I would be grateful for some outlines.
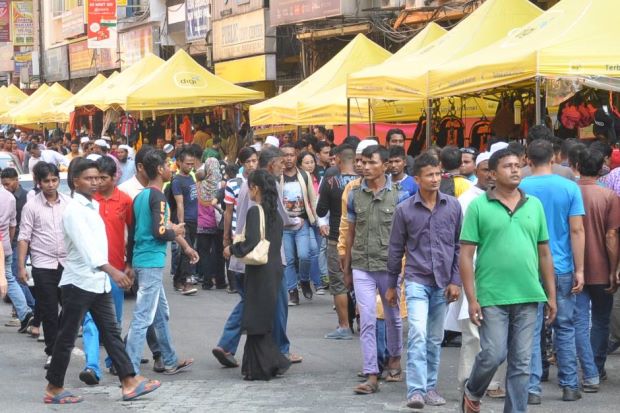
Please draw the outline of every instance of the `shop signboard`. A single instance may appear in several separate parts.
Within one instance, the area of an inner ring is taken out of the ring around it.
[[[0,45],[0,72],[12,72],[14,69],[14,49],[12,43]]]
[[[5,43],[11,41],[10,32],[11,21],[10,10],[9,5],[10,7],[10,2],[7,0],[0,0],[0,43]]]
[[[212,0],[212,14],[213,20],[220,20],[232,16],[242,14],[265,7],[265,0]]]
[[[87,18],[88,32],[87,36],[88,40],[88,47],[92,49],[107,48],[115,48],[117,45],[117,5],[116,0],[88,0]]]
[[[140,60],[147,52],[153,52],[153,26],[148,25],[126,32],[120,33],[119,38],[120,60],[121,58],[121,71]]]
[[[83,35],[85,30],[84,14],[84,10],[83,6],[78,6],[62,14],[62,35],[64,39],[69,39],[78,36]]]
[[[14,46],[32,46],[34,43],[34,30],[33,7],[32,1],[13,1],[11,4],[11,32]]]
[[[95,50],[88,47],[88,41],[79,41],[81,42],[72,43],[68,45],[70,69],[71,77],[84,77],[96,74],[96,68],[94,56],[95,56]]]
[[[65,80],[69,78],[69,68],[67,62],[68,57],[67,54],[67,46],[60,46],[53,48],[47,49],[44,53],[45,64],[44,69],[45,80],[52,82]]]
[[[254,11],[213,22],[213,57],[215,62],[226,60],[263,54],[270,54],[276,52],[276,37],[275,28],[272,28],[269,23],[269,15],[267,9],[261,9]]]
[[[15,72],[20,74],[20,76],[25,72],[32,76],[32,50],[26,51],[14,51]]]
[[[276,62],[275,55],[272,54],[268,55],[261,55],[229,61],[217,63],[215,65],[215,74],[220,77],[232,83],[245,83],[263,81],[271,81],[276,80]]]
[[[208,0],[186,0],[185,7],[186,18],[185,19],[185,27],[186,41],[191,42],[199,40],[206,40],[207,33],[210,28],[210,22],[211,18],[209,10],[209,4]]]
[[[96,49],[96,62],[98,71],[110,70],[118,68],[120,65],[119,57],[118,48],[112,49]]]
[[[346,0],[271,0],[270,5],[270,10],[271,24],[275,26],[283,25],[323,18],[337,16],[344,14],[342,4]]]

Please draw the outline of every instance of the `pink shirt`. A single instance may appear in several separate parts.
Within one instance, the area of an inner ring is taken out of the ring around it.
[[[25,205],[22,212],[18,241],[24,240],[29,242],[31,259],[34,268],[54,269],[58,268],[58,264],[64,265],[64,261],[67,255],[64,244],[64,236],[62,220],[63,213],[70,200],[67,196],[59,193],[58,198],[54,204],[50,204],[41,192],[29,200]]]
[[[2,236],[2,240],[5,256],[9,256],[12,253],[10,236],[10,227],[16,227],[16,202],[15,198],[11,192],[7,191],[4,187],[0,185],[0,233]]]

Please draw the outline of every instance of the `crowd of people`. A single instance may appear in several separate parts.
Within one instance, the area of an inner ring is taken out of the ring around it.
[[[63,387],[75,339],[82,333],[86,363],[78,378],[88,385],[98,384],[103,375],[99,360],[99,341],[108,353],[104,366],[121,381],[123,400],[131,400],[158,389],[162,382],[141,376],[144,343],[149,344],[155,373],[174,375],[191,367],[194,359],[178,355],[173,345],[165,284],[170,279],[174,290],[183,296],[198,295],[198,289],[224,289],[239,296],[211,353],[224,367],[240,367],[245,380],[269,380],[284,373],[303,358],[290,352],[287,324],[289,308],[326,292],[333,296],[335,320],[326,320],[326,340],[350,340],[359,332],[362,382],[352,390],[359,395],[377,393],[380,383],[405,382],[407,406],[418,409],[447,403],[437,387],[442,348],[448,330],[460,333],[461,345],[457,381],[463,412],[479,412],[483,397],[505,398],[504,412],[523,412],[542,401],[541,382],[548,380],[550,363],[556,363],[563,401],[577,401],[584,393],[596,393],[606,377],[606,356],[620,347],[620,297],[613,298],[619,286],[620,172],[617,143],[603,138],[592,141],[560,140],[545,126],[535,126],[522,142],[491,138],[483,152],[471,147],[431,147],[414,158],[405,152],[405,132],[392,128],[381,145],[378,137],[347,137],[339,146],[322,126],[294,141],[273,136],[224,157],[216,139],[157,141],[138,150],[105,137],[72,139],[71,134],[48,138],[16,132],[0,140],[0,151],[12,152],[36,183],[32,190],[22,189],[16,168],[1,170],[0,207],[0,295],[6,295],[14,307],[17,331],[45,340],[46,404],[78,403],[83,399]],[[124,292],[132,288],[138,295],[126,336],[121,333]],[[236,358],[242,334],[247,335],[241,363]],[[164,274],[171,242],[170,277]],[[60,190],[63,170],[70,193]],[[406,350],[405,369],[400,359]]]

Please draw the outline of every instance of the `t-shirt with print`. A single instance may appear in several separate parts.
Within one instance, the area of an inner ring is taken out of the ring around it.
[[[283,177],[284,184],[283,189],[283,204],[290,218],[298,217],[304,219],[308,219],[307,212],[306,214],[305,206],[301,184],[299,182],[296,175],[290,176],[290,177],[285,174]]]
[[[539,278],[538,244],[547,242],[548,236],[545,214],[540,201],[535,197],[522,194],[522,199],[512,213],[498,200],[494,197],[491,191],[474,199],[469,205],[464,218],[460,239],[462,244],[472,244],[477,246],[475,266],[475,284],[478,302],[482,307],[540,302],[547,300]]]
[[[554,263],[555,275],[569,274],[574,272],[574,265],[570,235],[570,228],[569,221],[570,217],[585,215],[581,191],[576,183],[558,175],[550,174],[525,177],[519,186],[525,193],[537,197],[542,203],[545,213],[550,241],[550,247]]]
[[[226,185],[225,190],[224,202],[227,206],[226,205],[227,209],[229,206],[233,208],[233,212],[231,226],[232,233],[234,234],[236,230],[237,218],[237,209],[239,193],[242,185],[245,180],[243,177],[237,177],[228,181]]]
[[[196,184],[192,176],[186,176],[179,174],[174,177],[171,186],[171,191],[174,196],[183,195],[184,217],[185,221],[193,222],[197,222],[197,193]]]

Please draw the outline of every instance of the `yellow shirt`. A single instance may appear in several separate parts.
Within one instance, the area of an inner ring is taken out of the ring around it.
[[[454,178],[455,192],[455,196],[456,198],[460,197],[463,193],[470,189],[472,185],[471,181],[461,176],[455,176]]]

